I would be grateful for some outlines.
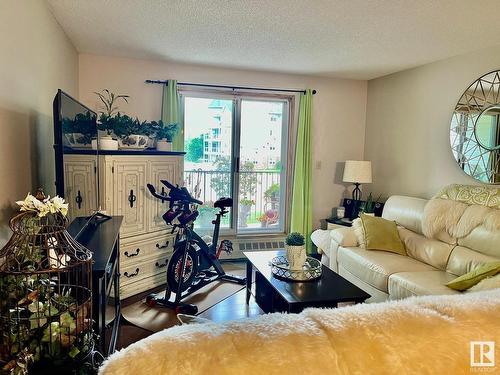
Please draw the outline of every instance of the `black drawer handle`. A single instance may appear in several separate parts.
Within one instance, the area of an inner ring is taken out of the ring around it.
[[[128,197],[128,200],[130,204],[130,207],[133,208],[134,204],[134,203],[137,199],[138,198],[134,195],[134,191],[132,190],[130,190],[130,193]]]
[[[79,189],[76,197],[75,200],[77,204],[79,209],[80,209],[83,201],[83,199],[81,195],[81,191]]]
[[[157,242],[156,246],[158,249],[163,249],[168,247],[169,245],[169,241],[167,241],[165,245],[161,245],[158,243]]]
[[[157,262],[156,261],[155,266],[160,269],[166,267],[168,263],[168,258],[165,262],[166,263],[159,264],[161,263]]]
[[[135,253],[129,254],[128,251],[125,251],[124,254],[125,256],[131,258],[129,257],[133,257],[139,255],[140,249],[138,248]]]
[[[139,267],[138,269],[137,267],[135,272],[130,274],[127,272],[124,273],[124,276],[128,278],[134,277],[138,275],[140,270]]]

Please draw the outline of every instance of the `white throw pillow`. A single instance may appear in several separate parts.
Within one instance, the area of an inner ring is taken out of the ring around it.
[[[500,273],[496,274],[496,275],[486,278],[482,280],[478,283],[465,291],[467,292],[476,292],[485,290],[489,290],[493,289],[500,288]]]
[[[352,227],[358,243],[360,248],[366,248],[366,243],[364,230],[362,222],[360,218],[356,218],[352,223]]]

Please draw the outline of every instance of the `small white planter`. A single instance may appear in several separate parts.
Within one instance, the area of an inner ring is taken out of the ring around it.
[[[169,142],[165,139],[161,139],[157,141],[156,149],[159,151],[172,151],[172,142]]]
[[[286,256],[291,270],[302,270],[303,267],[306,261],[307,257],[305,246],[292,246],[286,245]]]
[[[103,136],[99,138],[99,148],[100,150],[104,150],[113,151],[118,150],[118,141],[114,139],[110,136]]]
[[[131,135],[119,138],[118,142],[119,144],[119,148],[121,149],[125,149],[142,150],[146,149],[148,145],[149,137],[145,135],[141,135],[133,134]]]

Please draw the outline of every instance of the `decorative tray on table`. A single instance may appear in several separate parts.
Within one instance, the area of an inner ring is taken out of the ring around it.
[[[322,269],[322,264],[316,259],[311,257],[307,257],[306,261],[302,269],[298,270],[291,270],[286,256],[278,256],[273,258],[270,263],[272,272],[275,277],[292,281],[308,281],[317,279],[321,277]]]

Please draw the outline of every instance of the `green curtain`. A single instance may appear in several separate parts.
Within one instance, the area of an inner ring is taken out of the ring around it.
[[[177,80],[167,80],[168,84],[164,85],[163,89],[162,108],[162,120],[164,124],[178,123],[180,130],[174,138],[172,148],[175,151],[183,151],[184,147],[184,128],[181,120],[182,120],[180,104],[180,96],[177,89]]]
[[[306,248],[308,253],[312,253],[312,244],[310,237],[312,230],[312,168],[311,129],[312,123],[311,119],[312,113],[312,90],[307,89],[306,92],[300,95],[299,114],[294,170],[292,193],[291,216],[291,231],[302,233],[306,239]]]

